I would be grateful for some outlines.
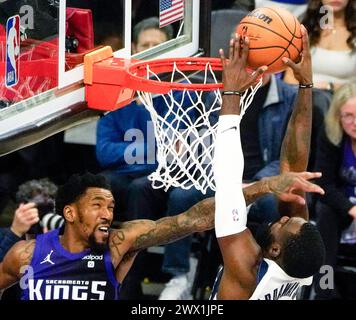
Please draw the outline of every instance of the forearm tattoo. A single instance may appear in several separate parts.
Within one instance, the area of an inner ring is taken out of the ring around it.
[[[256,201],[256,199],[268,193],[269,191],[267,183],[264,179],[260,181],[256,182],[255,183],[244,188],[243,187],[243,192],[245,200],[247,206],[252,203]]]
[[[151,221],[147,229],[147,231],[139,235],[136,239],[132,250],[138,250],[152,246],[165,244],[179,239],[189,235],[195,232],[201,232],[214,228],[214,218],[215,202],[213,197],[202,201],[197,204],[184,213],[177,216],[167,217],[160,219],[155,222]]]
[[[116,231],[112,231],[111,240],[110,242],[109,240],[109,245],[111,252],[115,253],[118,257],[122,257],[123,254],[121,253],[120,246],[124,243],[125,239],[125,235],[123,231],[121,230],[114,230]]]

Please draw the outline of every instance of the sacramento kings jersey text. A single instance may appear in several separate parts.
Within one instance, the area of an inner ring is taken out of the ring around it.
[[[22,300],[117,300],[118,298],[120,285],[115,278],[115,274],[110,257],[110,253],[108,249],[104,254],[100,255],[95,254],[89,249],[79,253],[71,253],[64,249],[59,241],[59,229],[57,229],[45,234],[37,236],[33,257],[30,265],[33,270],[33,277],[26,282],[27,288],[22,291]]]

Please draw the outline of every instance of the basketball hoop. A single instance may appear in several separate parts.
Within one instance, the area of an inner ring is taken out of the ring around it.
[[[215,189],[212,164],[217,125],[217,121],[212,121],[213,116],[217,117],[222,101],[220,91],[223,87],[215,75],[215,71],[222,71],[221,60],[216,58],[202,58],[191,57],[187,58],[176,58],[160,59],[149,61],[129,61],[116,58],[110,58],[96,63],[90,62],[92,68],[84,67],[89,70],[89,76],[85,81],[87,85],[87,100],[89,107],[105,110],[113,110],[131,101],[135,90],[139,98],[151,115],[157,146],[157,155],[158,169],[149,176],[154,188],[161,188],[180,187],[187,190],[193,187],[205,194],[208,188]],[[251,103],[254,95],[262,83],[262,78],[256,85],[248,89],[241,98],[241,116]],[[167,108],[166,112],[163,116],[157,112],[154,105],[154,99],[157,95],[163,99]],[[131,90],[126,100],[119,97],[126,90]],[[110,101],[115,103],[109,105],[107,100],[103,103],[101,98],[105,96],[110,96]],[[176,91],[180,92],[179,98],[176,98]],[[116,90],[116,94],[112,93]]]

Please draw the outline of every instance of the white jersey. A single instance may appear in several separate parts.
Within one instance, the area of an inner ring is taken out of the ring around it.
[[[264,258],[260,264],[257,276],[257,286],[249,300],[295,300],[299,289],[305,285],[311,285],[313,277],[303,278],[297,278],[291,277],[285,273],[281,267],[278,264],[271,260]],[[222,274],[222,268],[218,274],[217,278],[215,282],[212,294],[213,299],[216,300],[218,287]]]
[[[285,273],[283,269],[275,262],[271,260],[264,258],[260,266],[259,270],[259,274],[264,273],[264,268],[268,268],[267,269],[260,279],[257,286],[255,290],[249,300],[295,300],[297,295],[298,289],[305,285],[311,285],[313,277],[303,278],[297,278],[291,277]]]

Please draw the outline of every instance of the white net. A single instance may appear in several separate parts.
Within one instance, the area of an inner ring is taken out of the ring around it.
[[[180,78],[180,82],[187,83],[187,89],[180,91],[170,91],[164,95],[159,95],[164,101],[167,110],[156,110],[155,101],[158,95],[153,96],[151,92],[138,91],[138,96],[151,115],[157,144],[157,155],[158,168],[149,177],[154,188],[163,188],[167,190],[171,187],[180,187],[187,190],[193,187],[205,194],[208,188],[215,191],[215,187],[212,164],[219,112],[222,100],[219,88],[211,91],[189,90],[189,84],[198,82],[205,84],[218,82],[213,69],[208,61],[204,70],[189,76],[183,72],[174,64],[170,79],[171,83]],[[241,99],[241,116],[251,103],[256,92],[262,83],[262,78],[257,85],[247,90]],[[161,82],[160,76],[153,72],[147,63],[146,78]]]

